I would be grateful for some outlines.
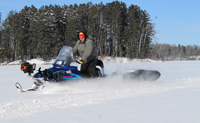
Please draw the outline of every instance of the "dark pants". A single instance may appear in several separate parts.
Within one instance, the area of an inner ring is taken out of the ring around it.
[[[87,63],[81,65],[81,67],[80,72],[82,77],[97,77],[95,69],[96,69],[96,65],[98,60],[96,59],[93,60]]]

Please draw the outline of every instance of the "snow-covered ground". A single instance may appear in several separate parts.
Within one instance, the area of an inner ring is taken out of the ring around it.
[[[137,123],[199,123],[200,121],[200,61],[183,61],[155,62],[147,59],[142,61],[140,60],[129,61],[125,59],[111,59],[107,58],[104,62],[105,66],[105,73],[110,74],[115,71],[121,71],[133,69],[152,69],[160,71],[161,76],[156,82],[142,82],[124,81],[120,78],[116,77],[111,79],[95,80],[86,80],[74,82],[70,82],[63,84],[49,84],[47,89],[46,86],[43,91],[21,93],[17,91],[14,85],[16,82],[20,82],[24,88],[32,87],[32,79],[22,72],[19,65],[14,65],[0,66],[0,73],[1,77],[0,82],[0,122],[5,123],[33,123],[37,122],[60,123]],[[41,62],[35,61],[33,62],[37,62],[37,68],[41,67],[43,69],[51,67],[51,65],[40,65]]]

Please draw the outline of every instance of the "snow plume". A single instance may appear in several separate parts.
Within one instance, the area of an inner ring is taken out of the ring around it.
[[[45,94],[49,94],[64,93],[85,93],[100,92],[108,90],[116,89],[122,87],[121,85],[125,85],[125,83],[123,83],[118,79],[113,78],[111,79],[84,79],[76,81],[67,82],[60,84],[56,84],[46,85],[46,87],[41,91]]]
[[[131,95],[133,96],[135,95],[139,95],[147,93],[153,93],[158,91],[158,90],[154,88],[158,87],[157,82],[151,82],[145,81],[147,82],[138,81],[134,81],[134,82],[131,80],[124,81],[121,77],[115,77],[113,78],[101,79],[97,80],[93,79],[85,79],[78,81],[74,82],[68,82],[60,84],[53,84],[45,85],[45,87],[40,91],[44,94],[53,94],[80,95],[91,95],[95,97],[95,100],[109,100],[127,97]]]

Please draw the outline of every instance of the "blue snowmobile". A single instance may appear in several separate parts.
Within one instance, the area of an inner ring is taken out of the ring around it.
[[[41,70],[41,68],[39,68],[37,73],[32,76],[35,81],[33,87],[29,89],[23,89],[19,82],[18,82],[15,84],[16,88],[20,91],[34,91],[36,90],[42,85],[46,82],[53,82],[55,83],[72,80],[78,80],[82,78],[82,77],[78,69],[77,59],[74,59],[73,55],[72,54],[72,47],[64,46],[60,51],[54,63],[53,62],[53,67],[49,68],[50,69]],[[27,62],[25,62],[21,64],[21,69],[24,73],[28,73],[29,76],[31,76],[32,72],[33,74],[36,67],[36,64],[31,64]],[[102,78],[105,77],[104,72],[104,66],[102,61],[100,60],[99,59],[96,65],[97,66],[96,69],[96,75],[98,78]]]
[[[67,46],[64,46],[60,51],[54,63],[53,62],[53,67],[49,68],[50,69],[41,70],[41,68],[39,68],[37,73],[36,73],[31,77],[35,80],[32,88],[27,89],[23,89],[19,82],[18,81],[15,85],[18,90],[23,92],[28,91],[35,91],[44,86],[43,86],[45,82],[55,83],[71,81],[76,81],[83,78],[80,73],[78,69],[77,58],[74,57],[72,53],[72,48]],[[125,72],[115,72],[111,75],[113,76],[117,76],[121,74],[124,79],[138,80],[137,81],[141,80],[144,81],[153,81],[157,80],[160,76],[161,75],[158,71],[154,70],[146,70],[140,69],[138,70],[132,70]],[[24,73],[28,73],[29,77],[33,73],[36,68],[36,64],[31,64],[27,62],[25,62],[21,64],[21,69]],[[102,61],[100,60],[99,59],[96,65],[96,73],[95,73],[98,79],[101,78],[105,78],[106,76],[104,73],[104,65]]]

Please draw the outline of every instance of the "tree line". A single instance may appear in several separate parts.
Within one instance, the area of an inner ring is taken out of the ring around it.
[[[49,60],[56,57],[60,49],[65,45],[73,47],[78,39],[77,32],[82,30],[87,32],[95,43],[98,50],[99,55],[105,54],[105,56],[135,58],[151,58],[153,55],[155,59],[168,60],[175,60],[194,59],[193,57],[200,55],[200,47],[196,45],[192,46],[188,46],[152,43],[152,39],[156,32],[154,30],[154,26],[151,22],[150,17],[146,10],[141,10],[139,6],[131,4],[128,8],[124,2],[114,1],[113,2],[104,4],[103,3],[97,4],[93,4],[89,2],[85,4],[63,5],[62,7],[57,5],[42,6],[38,9],[33,5],[30,7],[25,6],[20,12],[10,11],[6,19],[1,21],[1,11],[0,14],[0,62],[22,60],[41,57],[45,60]]]
[[[112,1],[114,2],[103,4],[104,3],[94,4],[90,2],[83,4],[66,5],[60,6],[56,5],[42,6],[38,9],[33,5],[31,7],[25,6],[22,10],[18,12],[14,11],[10,11],[6,19],[1,21],[0,28],[0,58],[1,62],[7,61],[22,60],[33,58],[41,57],[45,60],[51,59],[56,57],[60,49],[65,45],[73,47],[78,39],[77,34],[78,31],[86,31],[90,36],[97,46],[99,55],[105,54],[106,56],[121,57],[135,58],[137,57],[141,58],[145,58],[149,56],[150,50],[150,43],[152,42],[152,38],[155,34],[154,27],[150,20],[150,16],[146,10],[141,10],[139,6],[131,4],[128,8],[125,3],[117,1]]]
[[[152,56],[155,57],[151,59],[158,59],[166,61],[177,60],[200,60],[200,47],[196,45],[190,45],[184,46],[179,44],[178,46],[174,45],[166,44],[161,44],[157,43],[153,44],[153,42],[150,46],[151,51],[150,54],[151,58]]]

